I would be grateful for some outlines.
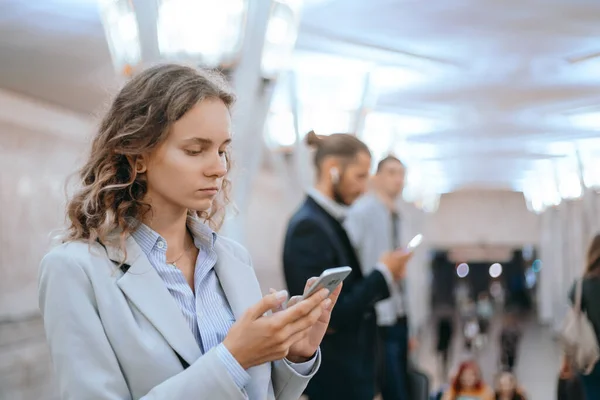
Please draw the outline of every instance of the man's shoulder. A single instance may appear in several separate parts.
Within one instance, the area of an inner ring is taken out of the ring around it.
[[[371,212],[382,207],[381,201],[373,194],[369,193],[362,196],[354,202],[354,203],[350,208],[349,213],[352,214],[366,213]]]
[[[289,220],[288,227],[293,227],[302,224],[311,223],[317,223],[320,219],[320,214],[313,208],[307,198],[301,205],[300,205],[292,215]]]

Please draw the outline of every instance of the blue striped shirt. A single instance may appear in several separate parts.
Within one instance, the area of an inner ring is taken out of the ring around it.
[[[194,244],[200,251],[195,265],[194,280],[195,291],[193,291],[180,270],[166,263],[167,241],[146,225],[142,224],[132,235],[164,282],[167,288],[179,306],[202,352],[205,353],[214,347],[238,387],[243,390],[250,380],[250,376],[242,367],[222,343],[227,333],[236,320],[228,303],[214,268],[217,261],[217,256],[213,246],[218,236],[210,228],[197,220],[190,218],[188,222],[188,226],[194,238]]]
[[[194,238],[194,244],[200,250],[195,264],[194,281],[194,292],[190,287],[183,274],[179,269],[166,263],[167,241],[146,225],[142,223],[132,234],[134,239],[148,258],[151,264],[156,270],[180,308],[202,352],[205,353],[215,347],[218,355],[236,384],[243,392],[250,381],[250,376],[222,343],[229,330],[236,321],[214,269],[217,261],[217,256],[214,247],[218,235],[200,221],[193,218],[188,218],[188,227]],[[305,363],[291,363],[286,358],[285,362],[299,374],[306,376],[310,374],[316,360],[316,356]]]

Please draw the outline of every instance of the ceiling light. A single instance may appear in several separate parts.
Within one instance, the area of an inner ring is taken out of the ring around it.
[[[100,13],[114,65],[118,73],[129,75],[131,69],[143,63],[151,63],[164,60],[193,63],[212,68],[231,66],[237,59],[242,48],[248,0],[220,0],[217,6],[213,0],[156,0],[156,2],[137,0],[100,0]]]
[[[117,73],[127,75],[132,71],[130,70],[142,61],[138,25],[132,2],[127,0],[99,0],[100,15],[102,20],[109,49],[113,63]]]
[[[158,18],[156,22],[159,52],[163,58],[179,60],[193,60],[210,67],[215,67],[233,62],[241,49],[243,38],[243,30],[247,7],[247,0],[220,0],[218,6],[211,0],[158,0]]]
[[[469,273],[469,265],[466,263],[462,263],[458,265],[456,271],[459,278],[465,278]]]
[[[502,265],[499,263],[495,263],[491,265],[489,269],[489,275],[493,278],[498,278],[502,273],[502,269],[503,271]]]

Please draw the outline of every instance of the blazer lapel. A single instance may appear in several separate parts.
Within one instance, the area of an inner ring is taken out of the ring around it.
[[[255,274],[251,265],[242,261],[233,255],[230,249],[224,247],[223,243],[217,240],[215,244],[215,250],[218,256],[218,260],[215,266],[215,270],[228,302],[237,321],[249,307],[255,304],[263,297]]]
[[[129,236],[126,241],[127,257],[125,263],[131,267],[118,279],[117,284],[126,296],[155,327],[178,355],[191,365],[202,354],[195,339],[178,306],[154,268],[133,238]],[[123,260],[122,253],[114,247],[107,246],[108,258],[119,263]]]
[[[217,240],[215,244],[215,249],[218,259],[215,270],[222,288],[234,315],[236,320],[239,320],[243,313],[250,307],[258,302],[262,297],[260,287],[250,261],[244,262],[231,252],[231,249],[225,246],[222,241]],[[250,398],[264,399],[271,398],[268,394],[272,388],[270,384],[271,370],[271,363],[266,363],[261,365],[250,368],[247,371],[251,378],[250,383],[246,386],[246,390]]]

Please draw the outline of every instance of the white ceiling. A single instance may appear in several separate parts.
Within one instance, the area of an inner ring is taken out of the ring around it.
[[[381,93],[374,107],[375,111],[430,117],[445,122],[429,132],[403,135],[401,144],[414,154],[425,172],[422,179],[444,179],[443,191],[466,187],[522,188],[524,178],[541,164],[573,153],[572,141],[581,141],[583,150],[598,156],[600,129],[576,128],[562,114],[587,107],[600,107],[600,2],[571,0],[553,1],[511,0],[448,0],[443,2],[384,0],[307,0],[297,46],[299,50],[326,52],[388,65],[401,66],[420,72],[426,79],[405,88],[394,87]],[[0,0],[0,87],[30,95],[84,113],[97,112],[120,80],[115,77],[95,0]]]
[[[421,158],[420,166],[443,181],[442,190],[454,190],[465,186],[521,189],[528,172],[555,158],[574,154],[569,142],[587,139],[581,147],[586,151],[593,147],[596,155],[600,157],[600,146],[588,139],[600,138],[600,120],[595,130],[576,128],[561,114],[580,108],[600,105],[600,1],[458,0],[438,2],[383,0],[339,0],[316,2],[305,10],[298,43],[298,48],[330,52],[352,57],[367,58],[386,64],[413,68],[432,78],[421,83],[386,93],[379,97],[375,110],[434,117],[446,121],[448,127],[408,136],[402,143],[412,152],[430,153]],[[583,59],[598,54],[597,58]]]

